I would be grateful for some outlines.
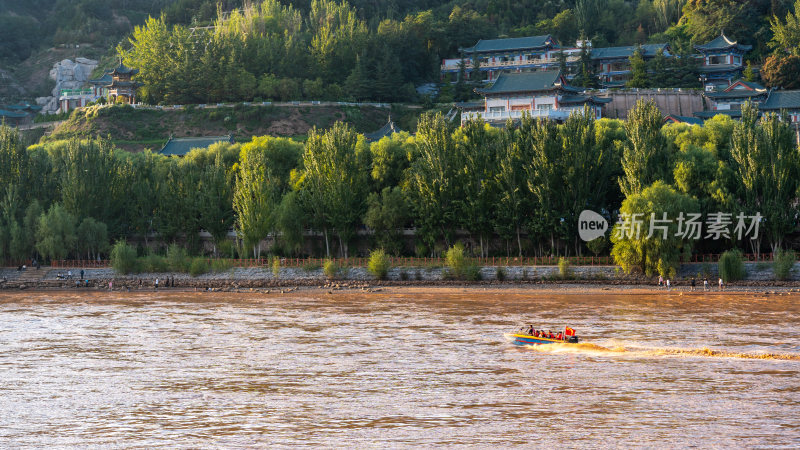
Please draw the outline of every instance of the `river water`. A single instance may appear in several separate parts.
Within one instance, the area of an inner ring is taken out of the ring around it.
[[[195,447],[311,446],[334,447],[526,446],[595,447],[638,445],[649,447],[800,447],[800,295],[609,295],[547,294],[535,291],[415,290],[377,293],[307,293],[277,294],[44,292],[40,293],[0,293],[0,446]],[[577,346],[515,347],[506,336],[524,323],[559,331],[566,324],[576,329],[583,343]]]

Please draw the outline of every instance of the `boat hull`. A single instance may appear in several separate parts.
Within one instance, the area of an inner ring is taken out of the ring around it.
[[[521,334],[513,334],[512,336],[514,339],[512,344],[519,345],[535,345],[558,344],[564,344],[577,343],[578,341],[576,337],[571,337],[569,341],[539,337],[529,335]]]

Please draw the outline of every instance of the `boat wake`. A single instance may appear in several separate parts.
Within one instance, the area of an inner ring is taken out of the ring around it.
[[[544,353],[566,353],[585,354],[597,356],[659,357],[685,357],[718,358],[800,361],[800,354],[760,352],[741,352],[711,349],[706,347],[698,348],[675,348],[647,347],[614,342],[610,343],[605,346],[588,342],[582,342],[577,344],[559,343],[543,345],[536,345],[522,346],[525,348]]]

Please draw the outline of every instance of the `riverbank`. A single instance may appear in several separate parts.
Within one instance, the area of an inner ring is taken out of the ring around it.
[[[153,291],[158,280],[159,289],[226,292],[251,291],[286,293],[298,290],[319,290],[330,292],[342,290],[376,292],[392,288],[409,290],[420,289],[486,289],[563,292],[584,294],[595,292],[644,293],[667,292],[666,288],[657,286],[655,279],[642,276],[629,276],[622,274],[613,266],[595,266],[573,267],[570,279],[560,279],[557,266],[522,266],[510,267],[481,267],[481,279],[477,281],[451,280],[446,277],[441,268],[392,267],[386,280],[376,280],[364,268],[356,267],[342,269],[336,278],[327,278],[321,269],[282,268],[276,276],[272,271],[262,267],[234,268],[226,271],[195,276],[179,272],[120,275],[109,269],[84,269],[82,278],[80,269],[53,269],[44,267],[38,270],[32,268],[22,271],[10,268],[0,269],[0,290],[57,290],[68,289],[92,290]],[[775,281],[751,270],[754,276],[725,286],[725,292],[800,292],[800,279]],[[691,278],[695,277],[695,292],[704,292],[702,277],[693,267],[683,267],[682,276],[671,280],[672,292],[691,292]],[[709,292],[719,292],[716,274],[708,274]]]

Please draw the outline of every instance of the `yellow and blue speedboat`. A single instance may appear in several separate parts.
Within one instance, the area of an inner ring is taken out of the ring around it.
[[[571,344],[576,344],[579,342],[579,338],[575,334],[575,330],[568,327],[566,327],[564,332],[559,334],[560,338],[557,336],[552,338],[544,335],[544,332],[536,332],[534,329],[534,334],[522,333],[520,332],[512,334],[513,340],[513,344],[518,345],[532,345],[555,344],[562,344],[566,343]]]

